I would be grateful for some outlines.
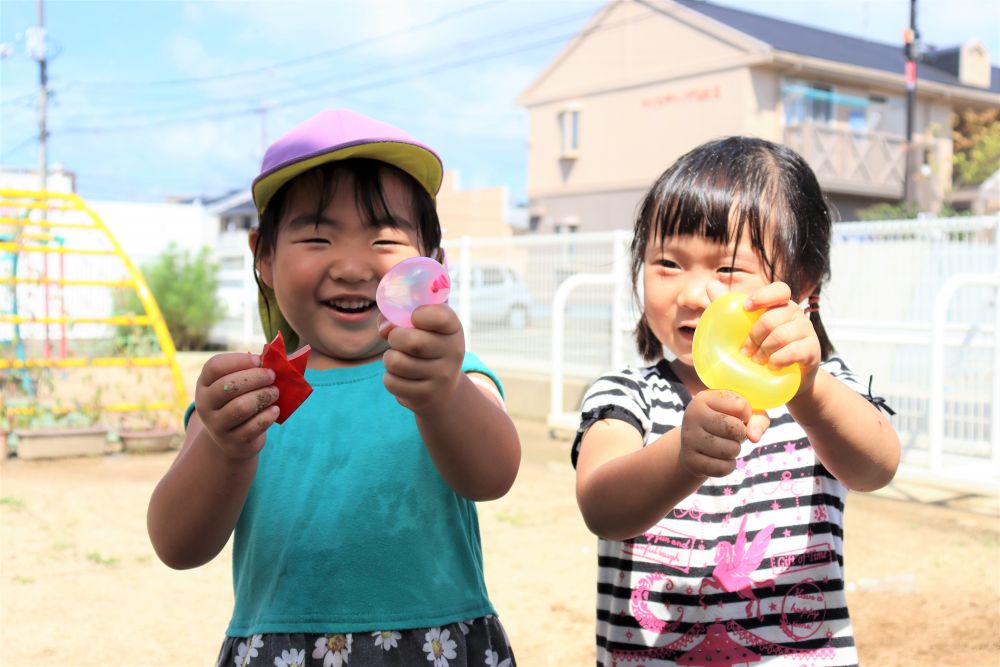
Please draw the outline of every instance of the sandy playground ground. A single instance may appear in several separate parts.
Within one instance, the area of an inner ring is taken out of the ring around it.
[[[210,564],[196,570],[176,572],[159,563],[146,537],[145,515],[149,494],[175,455],[170,453],[45,461],[4,460],[0,465],[0,666],[99,665],[192,667],[213,664],[232,606],[228,548]],[[984,667],[1000,665],[1000,497],[936,488],[901,479],[875,495],[852,494],[846,510],[846,561],[849,597],[862,664],[871,666]],[[519,421],[525,456],[516,485],[504,499],[480,505],[487,583],[522,667],[551,666],[594,665],[593,639],[595,540],[584,526],[576,510],[567,439],[551,439],[543,423]],[[198,366],[189,362],[184,369],[192,387]]]

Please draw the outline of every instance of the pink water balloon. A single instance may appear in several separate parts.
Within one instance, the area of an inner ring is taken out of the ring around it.
[[[411,314],[419,306],[445,303],[450,293],[450,281],[447,271],[443,265],[431,258],[421,256],[403,260],[385,274],[377,287],[376,300],[379,309],[385,318],[397,326],[412,328]]]

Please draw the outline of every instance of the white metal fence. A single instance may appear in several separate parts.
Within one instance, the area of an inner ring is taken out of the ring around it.
[[[882,395],[897,413],[892,419],[904,442],[904,466],[942,476],[1000,485],[1000,430],[994,423],[994,406],[1000,404],[1000,355],[997,296],[1000,267],[997,240],[1000,216],[871,223],[841,223],[835,226],[831,282],[823,289],[823,318],[838,352],[863,379],[872,376],[872,392]],[[455,281],[452,303],[464,322],[469,347],[497,371],[535,374],[551,380],[550,426],[573,426],[578,414],[564,409],[563,389],[566,379],[589,381],[604,371],[639,361],[631,336],[637,316],[628,273],[629,231],[586,234],[534,235],[489,239],[465,238],[445,244]],[[248,253],[234,250],[233,256],[222,258],[231,318],[223,327],[230,339],[260,340],[256,311],[256,288],[248,278],[249,264],[237,269],[236,256],[248,262]]]

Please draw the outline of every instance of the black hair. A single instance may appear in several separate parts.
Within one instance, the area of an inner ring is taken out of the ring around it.
[[[361,216],[369,225],[380,224],[392,225],[395,218],[391,215],[382,180],[383,174],[392,173],[409,189],[415,215],[416,232],[422,249],[426,254],[440,249],[442,233],[434,199],[410,174],[388,163],[364,158],[351,158],[323,164],[303,172],[282,185],[271,198],[259,219],[258,236],[254,252],[254,276],[259,288],[264,291],[257,267],[259,259],[272,253],[276,245],[279,227],[288,205],[288,195],[296,185],[303,183],[315,183],[320,194],[316,203],[318,220],[334,196],[340,179],[347,173],[353,177],[355,200],[358,204]],[[264,303],[270,318],[270,299],[265,299]]]
[[[788,284],[795,298],[818,297],[822,283],[829,279],[832,224],[828,205],[813,171],[799,154],[787,147],[757,138],[732,136],[705,143],[683,155],[658,178],[640,204],[631,247],[631,265],[634,293],[638,299],[638,282],[649,241],[663,243],[674,236],[696,236],[727,245],[747,232],[752,246],[771,281],[780,280]],[[639,352],[648,362],[662,358],[662,345],[649,326],[643,313],[635,332]],[[810,318],[820,342],[822,359],[827,359],[834,349],[820,319],[818,307],[810,311]]]

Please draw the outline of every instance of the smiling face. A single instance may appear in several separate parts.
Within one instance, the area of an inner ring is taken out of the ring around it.
[[[272,251],[261,256],[258,262],[261,281],[274,289],[278,307],[303,344],[311,345],[309,367],[320,369],[361,364],[380,358],[387,348],[387,342],[378,335],[375,291],[382,276],[400,261],[423,254],[418,231],[417,215],[410,187],[392,170],[380,171],[384,206],[365,206],[358,202],[355,175],[346,170],[339,174],[327,196],[323,197],[323,183],[317,179],[300,180],[291,184],[287,201],[280,217]]]
[[[800,156],[786,147],[756,138],[735,136],[708,142],[689,151],[663,172],[644,197],[639,207],[631,248],[631,270],[636,294],[641,280],[645,288],[646,315],[636,328],[636,344],[641,357],[653,363],[662,358],[664,345],[679,356],[678,374],[690,368],[693,327],[707,303],[704,286],[710,276],[741,291],[751,292],[758,286],[778,280],[787,283],[795,300],[816,294],[829,276],[831,223],[829,211],[814,173]],[[817,330],[825,358],[833,349],[821,326]],[[810,314],[815,326],[819,325],[819,313]]]
[[[748,234],[744,233],[735,245],[722,243],[697,235],[670,236],[660,243],[659,239],[650,239],[647,245],[642,271],[642,281],[644,293],[644,311],[649,327],[658,340],[677,357],[674,367],[681,379],[693,377],[692,344],[695,327],[710,302],[707,289],[709,282],[718,281],[733,291],[750,293],[770,283],[767,270],[750,241]]]

